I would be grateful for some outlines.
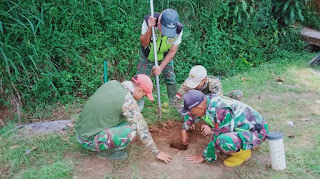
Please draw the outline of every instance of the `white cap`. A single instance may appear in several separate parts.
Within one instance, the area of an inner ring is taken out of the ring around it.
[[[207,77],[207,70],[205,69],[206,68],[200,65],[196,65],[198,66],[195,66],[191,69],[189,73],[189,77],[185,80],[185,85],[191,88],[196,88],[205,77]]]

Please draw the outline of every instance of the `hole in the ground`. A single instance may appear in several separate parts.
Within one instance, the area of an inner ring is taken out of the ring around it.
[[[198,123],[195,123],[195,130],[190,130],[186,133],[188,133],[189,141],[189,145],[183,145],[181,142],[180,133],[183,122],[181,121],[167,120],[167,121],[157,125],[153,126],[149,126],[149,129],[152,135],[153,139],[157,142],[162,143],[158,145],[161,147],[161,144],[166,146],[172,148],[180,150],[194,150],[201,152],[208,144],[211,138],[211,136],[205,136],[201,135],[201,127],[204,123],[202,121]]]
[[[189,145],[185,145],[183,144],[179,141],[171,141],[169,146],[172,148],[174,148],[180,150],[187,150],[188,146]]]

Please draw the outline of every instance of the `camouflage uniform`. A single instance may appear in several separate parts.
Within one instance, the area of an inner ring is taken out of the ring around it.
[[[90,150],[97,151],[105,150],[114,148],[118,150],[124,149],[129,143],[134,141],[136,138],[136,130],[131,126],[127,124],[123,125],[122,125],[107,129],[106,129],[102,131],[93,138],[95,139],[89,140],[83,140],[81,137],[77,136],[77,139],[80,144],[85,148]]]
[[[266,138],[267,133],[269,132],[267,124],[263,117],[256,111],[249,106],[239,101],[216,95],[212,94],[207,97],[207,108],[205,116],[202,119],[210,126],[214,129],[213,135],[211,140],[202,155],[205,160],[209,162],[213,162],[217,160],[218,155],[221,151],[228,154],[233,153],[240,151],[240,149],[247,150],[251,149],[256,146],[260,145]],[[196,123],[200,118],[193,117],[186,114],[182,129],[187,131],[195,121]]]
[[[149,61],[142,53],[137,68],[137,74],[145,74],[149,76],[150,76],[154,65],[154,62]],[[166,83],[167,84],[171,85],[176,84],[176,76],[174,72],[174,64],[172,59],[165,67],[162,72],[164,78]],[[159,64],[160,65],[162,61],[160,61]]]
[[[114,148],[118,149],[122,149],[126,147],[129,143],[135,140],[137,134],[150,151],[155,155],[159,155],[159,150],[158,150],[148,129],[147,123],[146,123],[134,98],[133,97],[134,88],[131,81],[126,81],[122,83],[128,91],[125,98],[125,101],[122,108],[122,115],[125,116],[129,124],[125,124],[117,126],[112,128],[106,129],[102,131],[98,134],[91,140],[84,140],[78,136],[77,138],[80,144],[84,147],[91,150],[96,151],[104,150]]]
[[[211,76],[207,76],[207,81],[204,85],[199,91],[201,91],[205,94],[211,94],[211,93],[220,95],[222,96],[223,95],[233,99],[239,100],[241,99],[243,95],[241,91],[239,90],[235,90],[230,92],[226,94],[223,94],[222,85],[219,79],[215,77]],[[181,104],[183,99],[183,95],[187,93],[189,91],[193,89],[185,85],[185,82],[184,82],[179,89],[174,99],[174,105],[177,110],[180,111],[183,106]]]

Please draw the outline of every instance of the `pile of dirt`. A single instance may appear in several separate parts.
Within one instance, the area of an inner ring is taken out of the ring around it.
[[[150,126],[149,129],[154,139],[161,139],[162,142],[166,142],[169,147],[174,148],[180,150],[187,150],[188,146],[189,145],[184,145],[181,143],[180,134],[183,122],[179,121],[167,120],[166,122],[156,126]],[[190,143],[195,142],[197,142],[200,146],[202,143],[204,147],[205,146],[209,143],[210,139],[210,137],[209,136],[205,137],[200,134],[200,129],[202,124],[204,123],[196,123],[195,126],[195,130],[193,131],[188,131],[189,141]],[[201,141],[199,144],[199,140]]]

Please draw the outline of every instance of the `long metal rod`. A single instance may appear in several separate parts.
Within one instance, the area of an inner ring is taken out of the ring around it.
[[[160,92],[159,77],[160,76],[156,75],[156,81],[157,91],[158,107],[158,114],[160,118],[162,117],[161,106]],[[153,45],[154,57],[155,67],[158,67],[157,52],[156,43],[155,32],[155,28],[153,25],[152,30],[152,35]],[[150,7],[151,13],[151,17],[154,17],[154,11],[153,4],[153,0],[150,0]]]

